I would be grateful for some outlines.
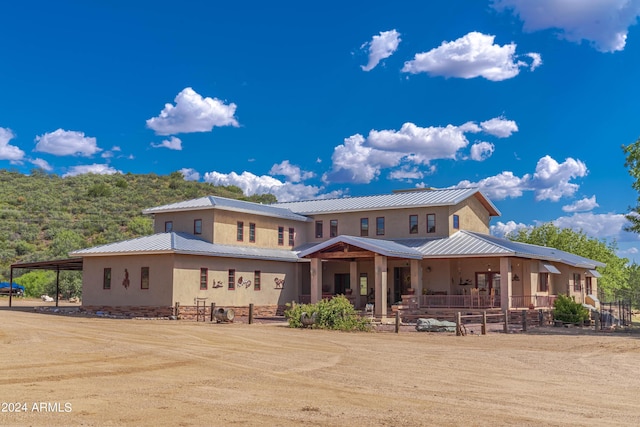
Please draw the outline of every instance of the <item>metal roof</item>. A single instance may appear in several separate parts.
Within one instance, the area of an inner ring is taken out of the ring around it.
[[[101,256],[124,255],[157,254],[167,254],[165,253],[242,258],[294,262],[299,261],[296,252],[290,250],[258,248],[253,247],[215,244],[208,242],[188,233],[168,232],[133,239],[75,251],[69,255],[76,256]]]
[[[485,205],[491,216],[499,216],[500,213],[493,203],[477,188],[466,188],[462,189],[433,189],[418,191],[399,192],[390,194],[329,199],[310,200],[293,202],[276,203],[270,206],[288,209],[299,214],[306,215],[358,211],[420,207],[453,206],[471,197],[476,197]]]
[[[215,196],[208,196],[176,203],[145,209],[141,212],[144,214],[149,214],[208,209],[216,209],[253,214],[305,222],[311,221],[306,217],[295,213],[288,209],[272,205],[265,205],[257,203]]]
[[[35,269],[52,270],[75,271],[82,271],[83,267],[83,262],[82,258],[76,258],[71,258],[55,260],[21,263],[17,263],[10,265],[11,269]]]
[[[462,230],[447,238],[423,238],[388,240],[342,235],[317,244],[306,244],[293,250],[259,248],[244,246],[213,244],[188,233],[180,233],[176,232],[162,233],[75,251],[69,254],[74,257],[124,255],[155,254],[167,253],[281,261],[295,262],[304,257],[339,243],[345,243],[386,256],[410,259],[458,257],[511,256],[561,263],[596,271],[595,267],[604,267],[606,264],[553,248],[516,242],[494,236]],[[30,267],[27,263],[15,267]]]
[[[490,256],[512,256],[558,262],[577,267],[594,269],[598,267],[603,267],[607,264],[553,248],[517,242],[506,239],[480,233],[462,230],[447,238],[403,239],[394,241],[400,244],[411,247],[422,253],[425,258],[436,257]]]
[[[411,259],[422,259],[423,257],[419,251],[396,242],[389,240],[377,239],[344,235],[341,235],[317,244],[298,253],[298,257],[304,257],[311,254],[332,246],[338,243],[344,243],[383,255],[391,257],[397,257]]]

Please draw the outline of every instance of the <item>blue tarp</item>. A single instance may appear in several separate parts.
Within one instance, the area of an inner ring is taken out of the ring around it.
[[[25,289],[25,287],[17,284],[15,283],[14,282],[12,287],[15,289],[18,289],[22,291],[26,290]],[[10,288],[10,283],[8,282],[0,282],[0,288]]]

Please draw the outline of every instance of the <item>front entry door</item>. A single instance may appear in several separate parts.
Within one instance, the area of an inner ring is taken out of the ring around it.
[[[337,273],[334,277],[334,295],[344,295],[347,288],[350,288],[350,274]]]
[[[495,297],[499,297],[500,293],[500,273],[496,272],[486,272],[484,273],[476,273],[476,287],[480,296],[490,296],[492,293]]]
[[[389,300],[389,304],[393,304],[400,301],[402,295],[408,294],[408,290],[411,286],[411,272],[410,267],[394,267],[394,278],[393,295],[393,299]]]

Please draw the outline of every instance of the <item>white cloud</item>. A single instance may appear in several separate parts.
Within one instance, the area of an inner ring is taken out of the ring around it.
[[[416,167],[409,167],[406,165],[398,169],[390,172],[388,176],[389,179],[403,181],[412,182],[413,180],[422,179],[427,174],[431,174],[435,172],[435,168],[433,165],[426,173],[421,171]]]
[[[468,141],[460,127],[449,125],[445,127],[421,127],[409,122],[402,125],[401,130],[385,130],[379,131],[371,130],[367,138],[367,142],[371,147],[390,152],[396,152],[411,156],[414,162],[425,164],[434,159],[455,159],[457,151],[468,145]]]
[[[89,174],[110,175],[122,172],[111,167],[107,164],[92,164],[90,165],[82,165],[71,167],[67,173],[63,175],[63,177],[78,176],[76,175]]]
[[[29,161],[37,167],[43,170],[48,172],[53,170],[53,167],[46,161],[42,159],[38,158]]]
[[[524,191],[528,189],[528,184],[530,180],[530,176],[526,175],[521,178],[517,177],[511,171],[505,171],[497,175],[483,179],[475,183],[466,180],[462,181],[452,188],[478,188],[486,194],[490,199],[497,200],[502,200],[508,198],[512,198],[521,197]]]
[[[12,162],[20,162],[24,158],[25,152],[17,147],[9,144],[9,141],[15,137],[15,134],[9,129],[0,127],[0,160],[8,160]]]
[[[168,140],[164,140],[159,144],[151,142],[151,146],[155,148],[167,148],[171,150],[175,150],[179,151],[182,150],[182,141],[178,138],[174,136],[171,136]]]
[[[200,176],[199,172],[194,169],[190,168],[183,168],[178,171],[181,172],[183,176],[186,181],[198,181],[200,180]]]
[[[288,160],[284,160],[279,164],[274,164],[270,170],[268,174],[274,175],[278,175],[286,177],[288,181],[296,183],[313,177],[316,175],[312,172],[307,171],[303,171],[297,166],[291,164]]]
[[[38,152],[42,152],[59,156],[65,156],[69,155],[78,156],[89,157],[98,152],[103,151],[97,145],[95,137],[86,137],[83,132],[73,131],[68,131],[61,129],[57,129],[56,131],[44,134],[35,138],[37,144],[34,151]]]
[[[505,237],[510,234],[515,233],[522,229],[530,229],[534,227],[532,226],[521,223],[517,223],[513,221],[509,221],[506,223],[499,221],[494,225],[490,226],[490,233],[495,236],[500,237]]]
[[[530,66],[530,70],[533,71],[541,65],[543,64],[543,62],[540,54],[538,53],[527,53],[526,56],[529,56],[532,60],[532,62]]]
[[[623,230],[629,223],[624,214],[606,213],[608,214],[596,214],[589,212],[587,213],[576,213],[570,216],[560,217],[553,221],[554,225],[560,228],[569,228],[575,231],[582,231],[589,236],[601,239],[615,239],[618,241],[637,241],[637,235]]]
[[[374,35],[371,41],[363,44],[360,49],[368,49],[369,55],[368,64],[360,67],[365,71],[369,71],[376,67],[381,60],[389,57],[396,51],[401,40],[400,35],[395,29],[388,31],[380,32],[380,35]]]
[[[500,117],[483,122],[479,125],[474,122],[467,122],[460,126],[450,125],[443,127],[421,127],[409,122],[403,124],[399,130],[371,130],[366,138],[359,134],[346,138],[343,144],[335,147],[332,157],[332,169],[322,177],[325,182],[339,182],[368,183],[378,178],[382,169],[399,166],[422,165],[428,166],[433,174],[432,161],[442,159],[460,159],[459,152],[470,144],[464,133],[475,133],[484,131],[498,137],[505,137],[518,130],[515,122]],[[471,157],[475,160],[482,160],[487,158],[493,153],[494,147],[491,143],[484,142],[472,147]],[[391,172],[390,177],[402,176],[403,170]]]
[[[531,32],[552,28],[559,30],[558,36],[573,42],[589,41],[598,51],[605,52],[622,51],[625,46],[629,27],[636,24],[640,11],[640,0],[493,0],[493,6],[496,10],[501,11],[508,9],[513,11],[524,23],[524,31]]]
[[[159,135],[165,135],[196,132],[210,132],[216,126],[239,126],[234,115],[237,107],[235,103],[226,104],[217,98],[203,97],[194,91],[191,87],[187,87],[174,98],[175,106],[167,103],[158,117],[151,118],[146,121],[147,126]]]
[[[477,187],[487,194],[491,199],[498,200],[521,197],[524,191],[534,191],[536,200],[550,200],[555,202],[564,197],[572,197],[578,189],[580,185],[570,182],[573,178],[585,177],[588,171],[585,164],[579,160],[568,158],[560,164],[548,155],[538,161],[534,175],[525,174],[522,178],[516,176],[510,171],[504,171],[497,175],[483,179],[474,183],[465,179],[451,188],[462,188]]]
[[[505,119],[504,117],[498,117],[479,123],[483,131],[489,134],[497,137],[502,138],[510,137],[513,133],[518,131],[518,127],[515,121]]]
[[[569,205],[562,206],[562,210],[569,213],[590,211],[599,206],[599,205],[596,201],[596,197],[595,195],[590,198],[584,198]]]
[[[379,176],[381,168],[394,166],[398,164],[402,156],[400,153],[386,153],[383,151],[377,150],[365,145],[365,140],[362,135],[356,134],[344,140],[344,144],[334,148],[334,152],[332,156],[332,170],[323,176],[323,181],[328,182],[341,182],[368,183],[375,179]]]
[[[102,158],[108,159],[114,157],[116,152],[121,152],[121,148],[118,146],[113,146],[111,149],[111,150],[104,151],[101,155]]]
[[[233,172],[226,174],[213,171],[204,174],[204,181],[216,185],[234,185],[242,189],[244,194],[248,196],[256,194],[271,194],[275,195],[278,201],[282,202],[317,198],[338,197],[342,194],[340,191],[334,191],[329,193],[321,194],[323,188],[319,187],[280,181],[270,176],[264,175],[258,176],[246,171],[239,174]]]
[[[565,228],[571,229],[577,232],[583,232],[591,238],[613,240],[627,242],[637,242],[638,238],[636,234],[625,231],[624,227],[628,225],[628,221],[623,214],[608,213],[609,214],[595,214],[590,212],[588,213],[576,213],[570,216],[560,217],[550,222],[555,226],[562,229]],[[521,229],[531,229],[535,226],[542,225],[545,221],[534,221],[534,225],[528,225],[511,221],[504,223],[499,221],[490,227],[491,234],[496,236],[503,237],[511,233],[516,232]]]
[[[199,172],[196,170],[192,168],[182,168],[175,172],[179,172],[182,176],[185,181],[199,181],[201,177]]]
[[[495,35],[487,35],[477,32],[471,32],[455,41],[444,42],[438,47],[426,52],[416,54],[413,60],[405,62],[402,72],[415,74],[425,72],[433,76],[456,77],[468,79],[478,77],[483,77],[491,81],[500,81],[512,78],[518,75],[521,67],[529,65],[523,61],[517,59],[515,42],[502,46],[494,44]],[[529,55],[533,62],[536,62],[536,58]]]
[[[472,145],[470,152],[471,159],[477,161],[483,161],[490,157],[493,153],[495,149],[495,145],[488,142],[480,142]]]
[[[567,158],[564,162],[560,164],[548,155],[538,161],[531,185],[535,189],[536,195],[536,200],[546,200],[557,201],[564,197],[572,197],[578,189],[580,185],[570,182],[571,179],[585,177],[588,172],[586,165],[582,161],[571,158]]]

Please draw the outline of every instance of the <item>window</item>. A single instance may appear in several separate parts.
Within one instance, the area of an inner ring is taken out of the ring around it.
[[[256,230],[256,224],[254,223],[250,223],[249,226],[249,241],[253,243],[255,243],[256,239],[256,234],[255,236]]]
[[[582,290],[581,281],[581,277],[579,273],[574,273],[573,275],[574,287],[574,291],[576,291],[577,292]]]
[[[338,220],[330,220],[330,237],[336,237],[338,234]]]
[[[418,215],[410,215],[409,218],[409,222],[410,234],[417,234],[418,232]]]
[[[173,228],[173,222],[171,221],[165,221],[165,232],[172,232]]]
[[[592,295],[592,277],[588,276],[586,277],[585,278],[585,291],[586,295]]]
[[[376,220],[376,235],[384,235],[385,233],[385,218],[383,217],[377,217]]]
[[[459,221],[459,215],[454,214],[453,217],[453,227],[454,229],[458,229],[460,228]]]
[[[549,273],[539,273],[539,276],[538,291],[543,292],[547,292],[549,287]]]
[[[201,268],[200,271],[200,290],[206,290],[208,287],[208,268]]]
[[[195,219],[194,222],[194,234],[197,235],[198,235],[202,234],[202,220],[200,219]]]
[[[293,247],[295,243],[295,232],[294,228],[289,228],[288,233],[288,244]]]
[[[103,289],[107,290],[111,289],[111,268],[104,268],[103,275]]]
[[[360,281],[359,285],[360,291],[360,295],[363,296],[367,296],[368,294],[368,277],[367,273],[360,273],[360,278],[359,276]]]
[[[435,214],[427,214],[427,233],[435,233],[436,229],[435,222],[436,217]]]
[[[141,289],[145,290],[150,288],[149,287],[149,267],[141,267]]]
[[[360,235],[363,236],[368,236],[369,226],[369,219],[367,218],[361,218],[360,223]]]
[[[284,227],[280,226],[278,228],[278,245],[284,245]]]
[[[254,274],[254,290],[257,291],[261,290],[261,272],[259,271],[255,271]]]
[[[237,224],[237,241],[243,241],[243,227],[244,225],[242,221],[238,221]]]
[[[228,272],[228,289],[230,290],[234,290],[235,288],[235,270],[233,269],[229,269]]]
[[[315,226],[315,234],[316,238],[322,238],[323,236],[323,222],[321,221],[316,221]]]

